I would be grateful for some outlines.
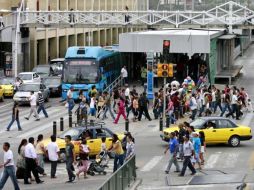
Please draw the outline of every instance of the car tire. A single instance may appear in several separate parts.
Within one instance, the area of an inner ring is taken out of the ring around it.
[[[240,140],[239,136],[233,135],[235,136],[231,136],[228,142],[228,144],[232,147],[238,147],[240,144]]]

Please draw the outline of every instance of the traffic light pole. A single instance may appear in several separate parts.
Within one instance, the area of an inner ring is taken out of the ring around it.
[[[165,126],[166,120],[166,112],[165,114],[166,110],[166,77],[164,77],[163,93],[164,98],[163,96],[163,126]]]

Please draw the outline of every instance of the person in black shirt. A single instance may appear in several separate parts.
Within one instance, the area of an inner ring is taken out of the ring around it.
[[[20,125],[19,118],[19,112],[18,103],[16,102],[14,102],[14,105],[12,111],[12,119],[8,126],[6,130],[9,131],[11,127],[15,120],[17,123],[19,132],[20,131],[22,131],[22,129]]]
[[[158,119],[159,115],[159,109],[158,111],[159,107],[159,102],[158,93],[155,93],[155,97],[153,105],[153,111],[155,119]]]
[[[139,110],[140,108],[139,112],[139,116],[138,119],[140,122],[143,114],[144,111],[144,113],[146,118],[150,121],[151,121],[150,115],[149,115],[148,111],[148,107],[149,101],[146,96],[146,95],[145,91],[141,97],[140,96],[139,103]]]
[[[183,138],[186,134],[186,129],[185,131],[184,126],[181,122],[178,126],[179,128],[178,136],[179,148],[179,157],[177,157],[181,160],[183,160],[183,148],[184,138]]]

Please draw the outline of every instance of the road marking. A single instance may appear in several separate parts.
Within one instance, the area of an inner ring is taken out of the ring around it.
[[[139,171],[146,172],[147,172],[153,169],[160,161],[163,157],[164,156],[155,156]]]
[[[52,127],[52,123],[51,122],[44,125],[40,126],[38,126],[38,127],[28,131],[28,132],[22,134],[17,137],[19,138],[26,138],[32,136],[33,134],[37,134],[42,131],[51,127]],[[63,115],[61,114],[63,113],[60,113],[55,115],[54,114],[54,118],[58,118]],[[65,119],[67,119],[67,116],[64,116],[66,117],[62,117]]]
[[[13,106],[13,102],[9,102],[11,103],[8,103],[4,105],[0,106],[0,110],[1,109],[5,107],[7,107],[11,105]]]
[[[253,117],[253,113],[247,113],[245,117],[241,123],[241,125],[249,126]]]
[[[224,159],[222,159],[227,161],[224,163],[223,162],[222,168],[234,168],[236,163],[239,156],[239,154],[237,153],[231,153],[227,154],[228,156]]]
[[[205,165],[205,168],[208,169],[214,168],[215,165],[217,161],[220,156],[220,154],[216,154],[218,153],[211,155],[207,161]]]

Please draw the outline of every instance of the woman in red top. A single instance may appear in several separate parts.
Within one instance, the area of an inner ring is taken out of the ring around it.
[[[117,124],[119,119],[122,114],[123,116],[126,121],[125,106],[125,101],[123,97],[120,97],[120,101],[118,103],[118,114],[114,122],[114,124]]]

